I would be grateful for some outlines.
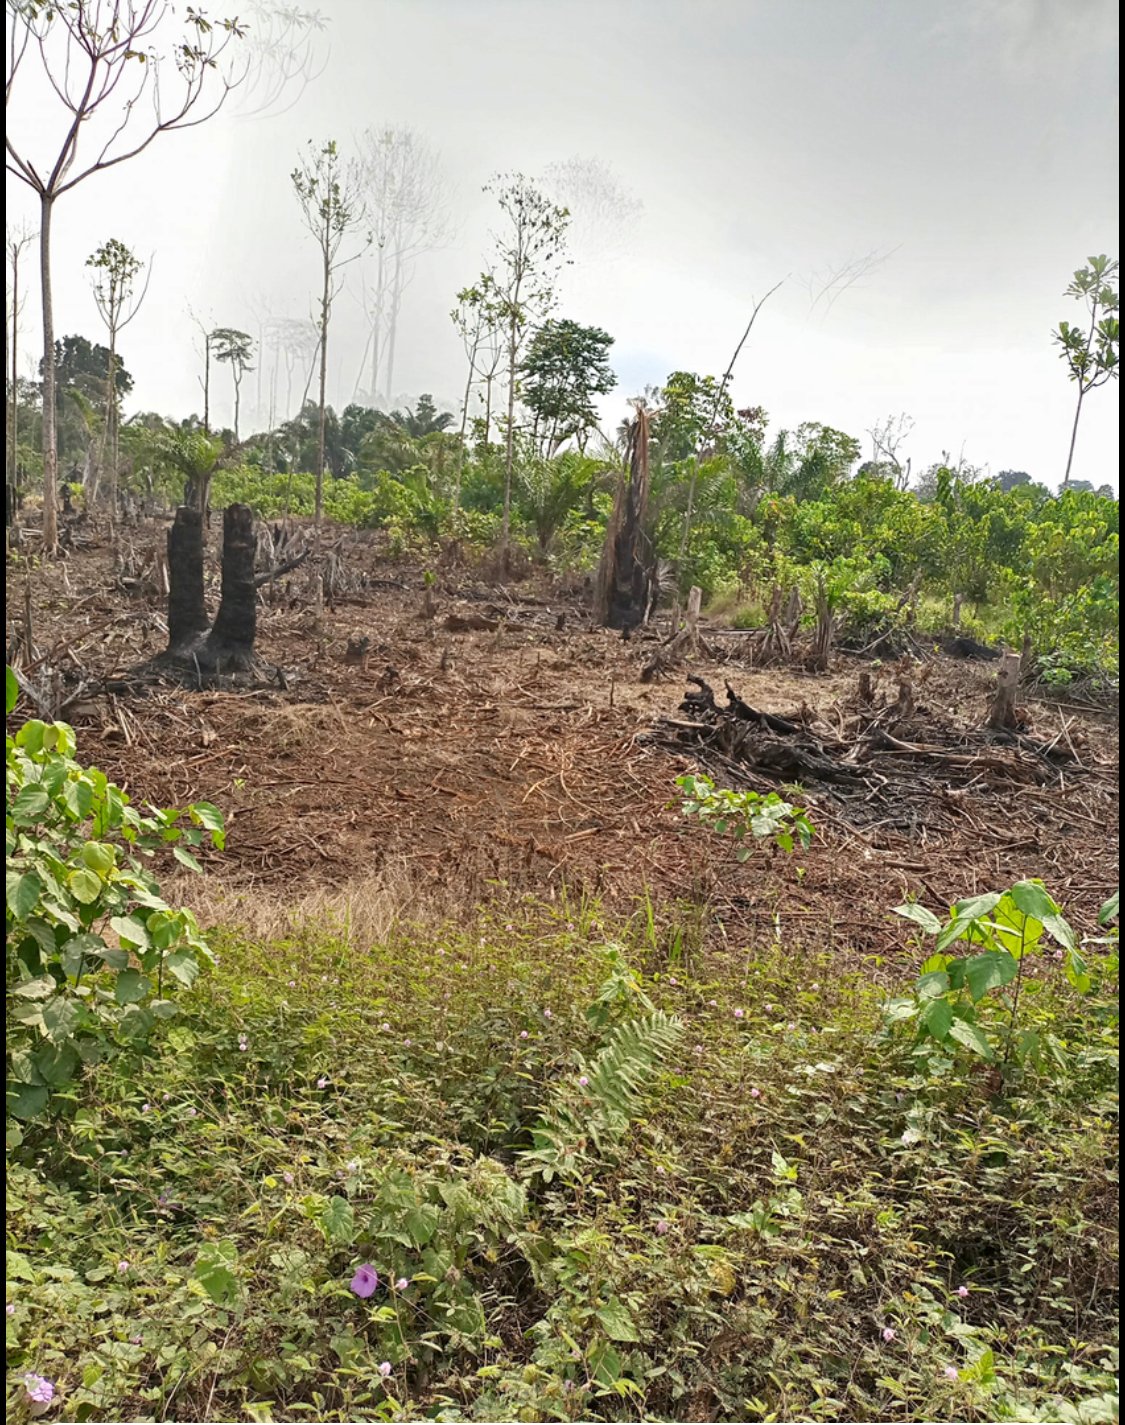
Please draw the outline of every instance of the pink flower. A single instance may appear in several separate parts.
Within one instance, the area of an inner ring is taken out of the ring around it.
[[[24,1376],[24,1387],[29,1401],[37,1404],[48,1405],[54,1397],[54,1386],[50,1381],[43,1377],[34,1373],[29,1373]]]
[[[10,1317],[15,1314],[15,1304],[9,1301],[6,1305],[6,1315]]]
[[[713,999],[708,1001],[709,1007],[718,1007],[718,1002]]]
[[[734,1011],[734,1017],[737,1019],[742,1019],[744,1016],[744,1010],[741,1008],[736,1008]]]
[[[961,1298],[967,1297],[970,1293],[968,1286],[962,1285],[957,1288],[957,1296]]]
[[[317,1089],[322,1089],[328,1086],[329,1081],[326,1076],[322,1076],[317,1079],[316,1083]]]
[[[521,1031],[519,1036],[521,1040],[525,1040],[530,1036],[527,1030]]]
[[[657,1175],[665,1175],[666,1170],[663,1166],[657,1165],[655,1170]]]
[[[796,1031],[798,1025],[794,1022],[790,1022],[787,1027],[789,1031]]]
[[[657,1222],[655,1229],[658,1235],[664,1235],[668,1233],[670,1229],[670,1223],[666,1220],[663,1219]]]
[[[703,1045],[698,1044],[693,1047],[693,1053],[697,1056],[702,1056],[703,1052]]]
[[[588,1086],[589,1082],[588,1076],[584,1075],[579,1075],[578,1082],[579,1086],[584,1087]]]
[[[130,1339],[131,1344],[137,1345],[141,1345],[143,1339],[141,1335],[133,1335]]]
[[[543,1012],[544,1018],[550,1020],[553,1016],[552,1012],[550,1008],[546,1008]]]
[[[882,1332],[882,1338],[884,1342],[889,1343],[896,1339],[896,1333],[891,1327],[885,1327]]]
[[[767,1014],[773,1011],[774,1007],[772,1003],[767,1003],[762,1007]]]
[[[409,1038],[404,1038],[403,1043],[404,1047],[410,1047],[413,1041]]]
[[[407,1278],[403,1277],[398,1279],[395,1283],[395,1290],[399,1292],[405,1291],[409,1287],[410,1283]]]
[[[959,1378],[959,1374],[957,1368],[951,1365],[944,1368],[943,1374],[946,1379],[952,1381],[957,1381]]]
[[[358,1296],[365,1299],[373,1295],[378,1285],[379,1277],[373,1266],[366,1264],[358,1267],[349,1285],[351,1290]]]
[[[668,983],[673,986],[678,985],[678,981],[676,977],[672,976],[669,976]]]
[[[126,1260],[121,1260],[117,1263],[117,1267],[116,1269],[119,1274],[124,1274],[128,1272],[131,1264]]]
[[[292,1173],[286,1170],[282,1175],[283,1181],[288,1185],[292,1185],[294,1181],[294,1177]]]
[[[750,1089],[750,1096],[753,1098],[759,1098],[761,1095],[760,1090],[756,1087]]]
[[[378,1370],[381,1377],[386,1378],[392,1374],[392,1367],[390,1363],[386,1361],[379,1364]]]

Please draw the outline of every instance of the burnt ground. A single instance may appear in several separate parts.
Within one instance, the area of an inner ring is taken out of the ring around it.
[[[228,850],[209,857],[209,886],[281,904],[393,873],[411,903],[469,904],[501,885],[541,897],[588,890],[616,909],[631,910],[647,889],[655,901],[706,901],[727,934],[798,938],[807,943],[881,953],[906,945],[903,923],[886,913],[910,893],[934,906],[1029,876],[1041,876],[1078,926],[1088,930],[1118,878],[1118,710],[1077,703],[1024,700],[1025,735],[1057,759],[982,744],[979,734],[996,668],[934,653],[909,668],[918,708],[894,736],[929,755],[898,752],[893,778],[859,767],[846,787],[809,776],[785,794],[807,806],[819,833],[809,851],[791,858],[762,851],[740,867],[728,845],[680,816],[675,776],[702,767],[722,781],[723,760],[702,761],[667,719],[684,720],[685,674],[697,675],[722,695],[726,681],[752,706],[800,723],[839,751],[850,739],[860,670],[873,671],[879,700],[893,699],[899,672],[838,653],[827,675],[789,667],[754,668],[751,642],[729,632],[707,635],[712,652],[651,684],[640,678],[655,645],[590,626],[579,596],[531,578],[501,586],[448,559],[431,565],[433,614],[425,614],[426,565],[386,559],[374,534],[344,538],[339,557],[360,588],[328,610],[316,635],[303,572],[282,583],[259,613],[259,652],[287,672],[286,686],[206,692],[165,685],[106,692],[165,644],[162,597],[144,576],[144,553],[162,542],[167,523],[153,522],[125,536],[133,575],[120,576],[105,534],[88,529],[65,560],[40,566],[8,560],[8,639],[27,678],[64,690],[82,758],[101,767],[137,800],[170,806],[201,797],[220,805],[228,819]],[[729,783],[774,790],[782,780],[732,765]],[[448,617],[501,627],[450,631]],[[348,640],[369,639],[366,657],[349,660]],[[25,655],[28,596],[33,657]]]

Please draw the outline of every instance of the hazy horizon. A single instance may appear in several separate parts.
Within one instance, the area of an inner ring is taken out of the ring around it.
[[[538,174],[576,155],[603,163],[644,206],[616,255],[579,249],[563,280],[558,314],[607,329],[619,385],[603,408],[613,425],[630,397],[678,369],[721,374],[758,296],[785,278],[761,313],[731,383],[736,404],[765,406],[772,431],[816,420],[854,434],[870,453],[869,427],[902,411],[916,422],[905,447],[918,472],[947,450],[994,472],[1014,468],[1056,487],[1064,469],[1076,396],[1050,331],[1084,310],[1062,295],[1073,271],[1095,252],[1117,256],[1117,8],[1102,0],[1059,6],[1040,0],[956,0],[933,15],[865,0],[693,4],[519,0],[325,0],[325,67],[283,114],[241,117],[234,103],[204,126],[160,138],[142,157],[89,180],[59,201],[54,222],[55,331],[103,341],[84,262],[97,245],[116,236],[154,266],[148,300],[121,340],[122,359],[136,382],[125,408],[183,417],[202,408],[189,307],[210,323],[257,333],[261,316],[307,317],[317,284],[317,251],[301,223],[289,176],[307,140],[336,139],[346,155],[366,126],[411,126],[439,152],[455,235],[420,261],[404,302],[393,400],[430,392],[442,407],[459,409],[466,362],[449,314],[458,291],[484,267],[495,204],[481,187],[497,170]],[[330,335],[329,399],[339,411],[355,397],[365,339],[355,265],[336,303]],[[1117,486],[1119,435],[1114,385],[1089,397],[1079,433],[1072,477]],[[813,306],[818,276],[874,251],[883,257],[859,283]],[[16,94],[8,132],[34,155],[31,127],[51,110],[29,83]],[[28,376],[39,359],[38,304],[31,289],[21,327]],[[9,221],[36,218],[31,192],[8,176]],[[212,416],[229,425],[233,394],[223,370],[213,379]],[[243,433],[262,424],[254,373],[243,383]]]

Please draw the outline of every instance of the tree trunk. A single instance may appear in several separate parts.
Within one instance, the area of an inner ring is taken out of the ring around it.
[[[318,453],[315,486],[315,556],[319,560],[323,503],[323,483],[326,442],[326,395],[328,326],[329,306],[330,262],[326,251],[324,261],[323,284],[321,311],[321,339],[319,387]]]
[[[204,547],[202,510],[184,505],[178,508],[167,538],[169,586],[168,606],[169,654],[184,654],[208,627],[204,588]]]
[[[391,299],[387,338],[386,389],[386,399],[389,410],[394,401],[393,380],[398,316],[401,304],[402,288],[402,262],[401,253],[396,253],[395,266],[391,289]]]
[[[459,508],[465,449],[465,442],[468,419],[468,406],[470,401],[475,365],[476,344],[474,344],[473,352],[469,359],[469,372],[466,384],[460,430],[460,445],[458,456],[453,502],[453,509],[455,513]]]
[[[234,405],[234,440],[237,445],[239,441],[240,396],[240,391],[241,375],[234,375],[234,390],[235,394]]]
[[[255,562],[257,546],[253,514],[249,506],[236,504],[223,511],[222,587],[219,611],[203,650],[207,663],[217,671],[246,671],[253,666],[256,631],[257,593],[255,583]]]
[[[504,493],[502,527],[502,542],[506,552],[509,539],[512,474],[514,459],[514,418],[516,394],[516,325],[513,317],[509,333],[508,390]]]
[[[58,465],[55,344],[53,330],[53,307],[50,262],[50,243],[53,197],[45,193],[41,197],[40,258],[42,325],[44,346],[42,408],[43,484],[43,549],[46,554],[56,554],[58,547],[57,477]]]
[[[1085,392],[1080,383],[1079,392],[1064,478],[1062,485],[1063,490],[1067,489],[1069,485],[1080,415],[1084,398]]]
[[[1007,730],[1016,727],[1018,723],[1015,708],[1015,700],[1019,682],[1021,666],[1021,658],[1019,653],[1008,651],[1003,654],[997,677],[997,689],[991,705],[987,721],[990,728],[1001,730]]]
[[[650,486],[648,416],[640,409],[630,436],[628,472],[621,475],[608,525],[595,583],[594,612],[598,622],[610,628],[629,629],[641,623],[646,605],[649,544],[646,525]]]
[[[18,443],[18,326],[20,305],[18,268],[19,264],[19,246],[14,246],[12,260],[12,295],[10,405],[7,434],[9,454],[6,472],[6,483],[14,491],[17,481]]]
[[[205,371],[203,387],[204,399],[203,425],[205,434],[210,435],[209,414],[209,384],[210,362],[210,334],[205,332],[204,336],[205,342]]]
[[[111,536],[116,524],[117,482],[115,425],[116,357],[116,327],[111,325],[109,331],[109,353],[107,375],[106,427],[103,436],[101,466],[104,472],[108,465],[110,502],[110,528]]]

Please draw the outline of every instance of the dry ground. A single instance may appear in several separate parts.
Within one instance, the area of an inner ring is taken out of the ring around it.
[[[491,586],[461,567],[436,567],[436,617],[423,617],[424,567],[385,559],[374,536],[358,536],[345,544],[347,568],[368,575],[369,586],[326,614],[322,634],[314,634],[301,579],[260,613],[260,653],[289,671],[288,687],[246,692],[202,692],[166,687],[131,695],[96,692],[71,709],[82,758],[101,767],[139,800],[169,805],[203,797],[223,808],[229,823],[228,850],[212,858],[208,907],[266,921],[287,907],[338,904],[351,894],[389,906],[463,906],[502,882],[515,891],[550,896],[587,890],[624,910],[648,889],[657,900],[708,901],[719,925],[746,937],[784,935],[878,953],[906,944],[903,929],[886,911],[912,892],[932,904],[1039,875],[1084,928],[1117,882],[1117,711],[1037,701],[1027,707],[1032,730],[1046,741],[1061,733],[1073,741],[1081,764],[1048,786],[981,785],[943,803],[941,814],[912,833],[849,817],[812,787],[802,795],[820,832],[809,853],[792,859],[762,853],[739,867],[727,847],[680,816],[674,778],[694,764],[650,740],[655,719],[675,712],[686,687],[680,675],[647,686],[639,679],[649,648],[590,626],[578,601],[541,581]],[[28,604],[39,675],[52,664],[96,685],[141,663],[164,646],[161,599],[121,586],[106,535],[91,530],[65,561],[39,566],[8,560],[8,648],[24,640]],[[728,679],[749,704],[788,716],[804,703],[830,722],[853,695],[861,664],[841,655],[829,675],[745,665],[738,637],[722,637],[731,658],[686,666],[720,690]],[[993,675],[990,667],[934,656],[919,673],[918,700],[949,729],[980,724]],[[448,614],[508,614],[501,632],[450,633],[442,626]],[[156,546],[166,526],[156,521],[126,537],[136,551]],[[344,661],[347,638],[368,635],[372,648],[363,666]]]

